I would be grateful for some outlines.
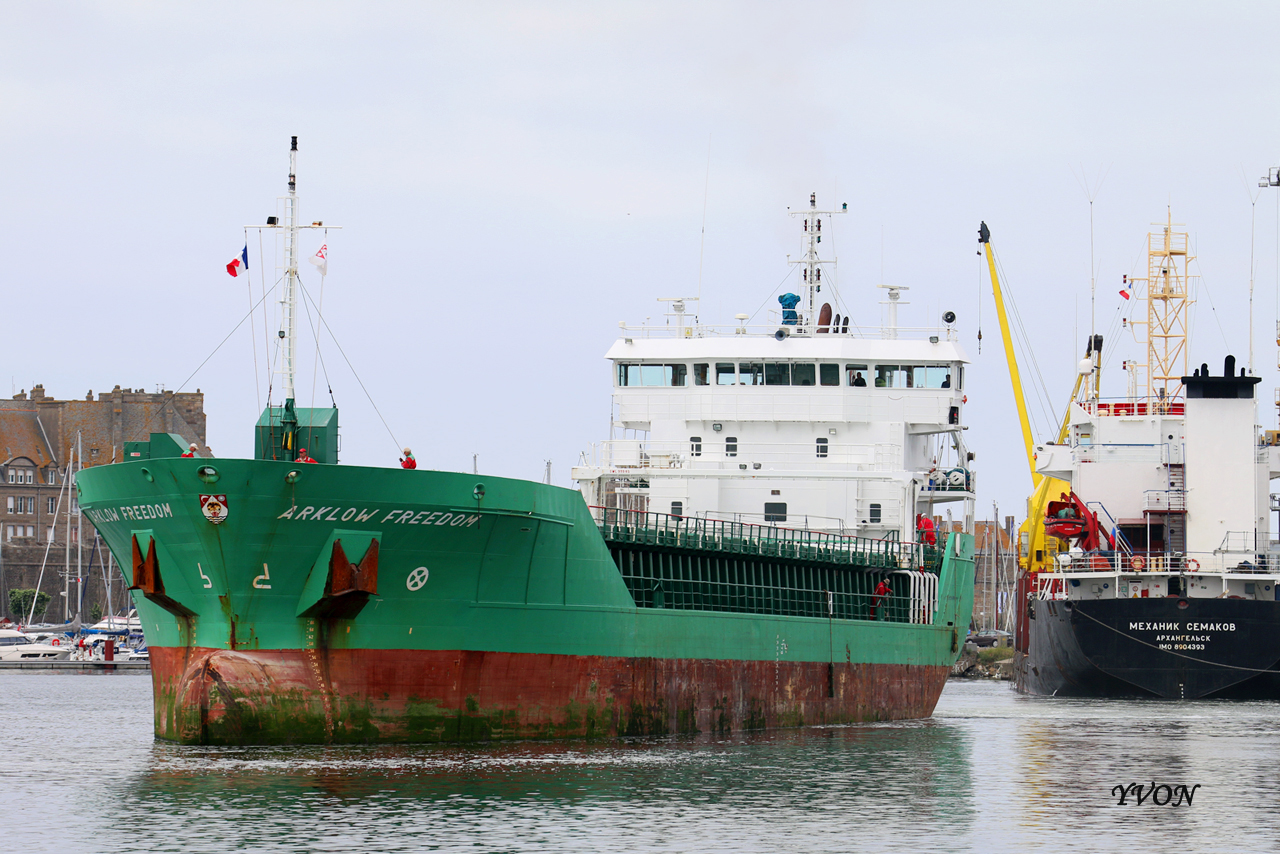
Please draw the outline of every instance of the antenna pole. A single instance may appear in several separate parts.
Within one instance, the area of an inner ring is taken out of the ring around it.
[[[835,260],[823,260],[818,257],[818,246],[822,238],[822,218],[847,213],[847,203],[842,205],[840,210],[822,211],[816,209],[816,193],[811,193],[810,208],[806,211],[789,211],[791,217],[804,216],[804,229],[807,245],[805,253],[800,260],[787,262],[802,267],[802,283],[804,287],[804,304],[806,308],[806,316],[799,328],[815,333],[818,328],[817,297],[823,286],[821,267],[835,264]],[[828,277],[828,281],[832,295],[831,301],[838,305],[838,295],[835,291],[834,283]]]

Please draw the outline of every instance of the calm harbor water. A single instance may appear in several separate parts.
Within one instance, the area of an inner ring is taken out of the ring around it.
[[[27,852],[422,851],[1055,851],[1159,850],[1236,852],[1280,849],[1280,703],[1134,703],[1019,698],[1003,682],[951,682],[931,721],[796,730],[724,741],[667,739],[592,743],[524,743],[475,747],[199,748],[174,746],[152,740],[150,676],[0,674],[0,837],[6,850]],[[1113,785],[1202,784],[1191,806],[1117,805]]]

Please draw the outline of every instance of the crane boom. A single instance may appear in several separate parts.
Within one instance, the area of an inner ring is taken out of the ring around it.
[[[1004,301],[996,269],[993,249],[990,243],[990,231],[983,221],[979,230],[979,241],[983,244],[993,289],[1002,338],[1020,423],[1028,465],[1034,487],[1039,487],[1042,476],[1036,471],[1034,444],[1027,408]]]

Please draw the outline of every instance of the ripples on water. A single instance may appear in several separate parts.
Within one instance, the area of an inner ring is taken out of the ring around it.
[[[422,851],[1027,851],[1260,851],[1280,848],[1280,703],[1138,703],[1034,699],[1015,696],[1004,683],[950,683],[930,721],[797,730],[725,741],[662,739],[592,743],[524,743],[476,747],[192,748],[153,742],[149,677],[132,675],[86,676],[0,674],[0,839],[7,850],[27,852]],[[1116,805],[1112,785],[1202,783],[1191,807]]]

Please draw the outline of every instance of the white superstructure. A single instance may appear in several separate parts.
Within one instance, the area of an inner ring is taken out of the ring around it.
[[[673,300],[669,324],[653,327],[622,326],[622,335],[608,351],[614,388],[611,439],[593,448],[572,471],[590,505],[839,532],[879,538],[917,539],[916,516],[950,517],[971,533],[975,484],[964,439],[965,357],[951,325],[954,315],[935,328],[907,329],[896,326],[899,288],[890,288],[890,323],[882,327],[853,322],[835,287],[834,262],[817,258],[823,219],[839,212],[818,212],[813,197],[803,223],[806,242],[794,308],[763,326],[748,326],[745,314],[726,328],[704,325],[686,315],[686,300]],[[872,310],[870,292],[853,307],[863,321]]]
[[[1172,596],[1274,600],[1280,579],[1276,548],[1270,540],[1269,480],[1280,476],[1280,434],[1260,434],[1255,392],[1259,379],[1237,368],[1234,356],[1225,356],[1221,375],[1212,373],[1206,364],[1188,373],[1187,325],[1189,241],[1186,233],[1175,232],[1171,215],[1160,231],[1148,235],[1148,276],[1136,280],[1134,315],[1148,318],[1130,323],[1146,334],[1146,361],[1124,361],[1129,394],[1113,401],[1098,394],[1102,336],[1096,336],[1080,369],[1087,381],[1071,407],[1065,441],[1034,446],[1037,473],[1066,483],[1049,496],[1046,532],[1069,531],[1080,520],[1096,537],[1066,537],[1078,545],[1059,555],[1027,555],[1028,537],[1020,544],[1022,557],[1035,565],[1051,558],[1047,572],[1034,573],[1036,595],[1049,599],[1142,598]]]

